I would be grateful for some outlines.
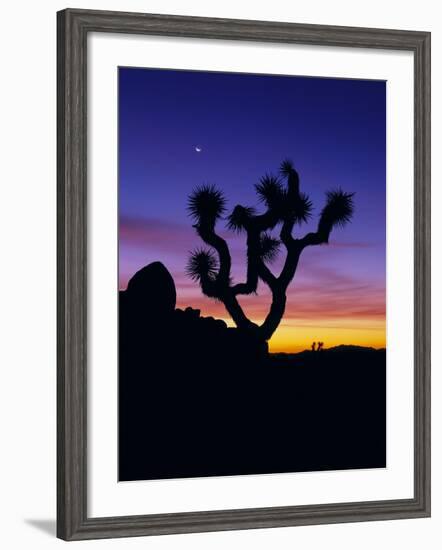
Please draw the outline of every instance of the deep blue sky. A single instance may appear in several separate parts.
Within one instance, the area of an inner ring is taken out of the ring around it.
[[[356,212],[353,223],[345,229],[333,232],[329,252],[306,251],[306,265],[317,270],[323,268],[364,282],[367,292],[370,285],[382,294],[385,289],[385,186],[386,82],[372,81],[149,69],[119,68],[119,147],[120,283],[123,288],[134,271],[150,261],[161,260],[167,265],[185,294],[190,284],[183,276],[187,251],[200,244],[192,232],[186,212],[186,197],[197,184],[212,183],[223,189],[232,209],[235,204],[257,205],[253,186],[265,172],[277,172],[281,161],[286,158],[292,159],[300,175],[302,190],[310,195],[315,207],[312,223],[300,229],[302,233],[315,226],[327,189],[339,187],[355,193]],[[312,279],[306,271],[299,276]],[[235,241],[232,247],[240,248],[240,243]],[[199,153],[195,151],[196,145],[203,150]]]

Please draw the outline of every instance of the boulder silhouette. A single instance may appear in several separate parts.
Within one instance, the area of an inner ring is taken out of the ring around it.
[[[159,316],[163,317],[172,314],[176,305],[176,288],[172,276],[165,266],[160,262],[154,262],[139,270],[130,280],[125,293],[127,299],[130,303],[131,307],[145,312],[150,316]]]

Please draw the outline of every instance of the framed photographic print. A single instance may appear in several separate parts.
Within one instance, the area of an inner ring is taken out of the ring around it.
[[[71,540],[419,517],[430,515],[430,34],[426,32],[322,26],[68,9],[58,13],[58,537]]]

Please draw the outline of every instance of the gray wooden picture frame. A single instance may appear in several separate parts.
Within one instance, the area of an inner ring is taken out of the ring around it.
[[[57,14],[58,124],[57,146],[58,212],[58,262],[57,443],[58,451],[57,470],[57,536],[66,540],[72,540],[195,532],[423,517],[430,516],[430,33],[422,32],[253,21],[67,9]],[[101,32],[319,45],[412,51],[414,56],[414,220],[415,285],[414,324],[414,497],[410,499],[199,512],[111,517],[87,517],[87,178],[87,38],[89,32]]]

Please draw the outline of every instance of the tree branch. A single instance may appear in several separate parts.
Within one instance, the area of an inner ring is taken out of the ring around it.
[[[237,284],[232,287],[232,292],[236,295],[247,295],[256,292],[258,281],[258,267],[256,262],[258,257],[257,257],[260,234],[249,225],[246,230],[247,232],[247,269],[246,282]]]
[[[281,240],[286,247],[287,248],[288,248],[293,244],[294,240],[292,233],[294,225],[294,220],[292,220],[286,219],[283,223],[281,228],[280,235]]]
[[[244,223],[243,229],[245,229],[247,234],[247,274],[245,283],[238,283],[231,288],[235,295],[247,295],[257,291],[258,277],[262,274],[270,281],[275,278],[264,264],[260,257],[260,239],[263,232],[274,227],[278,222],[278,216],[270,208],[264,214],[256,215],[250,215]]]
[[[270,270],[261,259],[259,259],[258,266],[258,273],[260,278],[268,285],[271,290],[274,290],[276,286],[278,281],[276,277],[272,274]]]
[[[219,259],[219,270],[214,282],[207,278],[201,281],[201,287],[204,293],[209,296],[214,297],[221,300],[238,328],[248,328],[256,325],[247,318],[241,306],[237,300],[235,293],[230,285],[231,259],[229,248],[225,240],[215,232],[214,224],[205,224],[201,223],[194,226],[198,234],[206,244],[212,247],[217,251]]]
[[[204,242],[212,247],[217,251],[219,259],[219,269],[216,278],[217,283],[228,288],[230,283],[231,263],[231,255],[227,243],[223,238],[216,234],[214,225],[199,223],[194,226],[198,234]]]
[[[298,241],[299,244],[302,249],[308,246],[324,244],[328,243],[329,234],[324,233],[319,231],[317,232],[313,232],[306,234],[303,238]]]

